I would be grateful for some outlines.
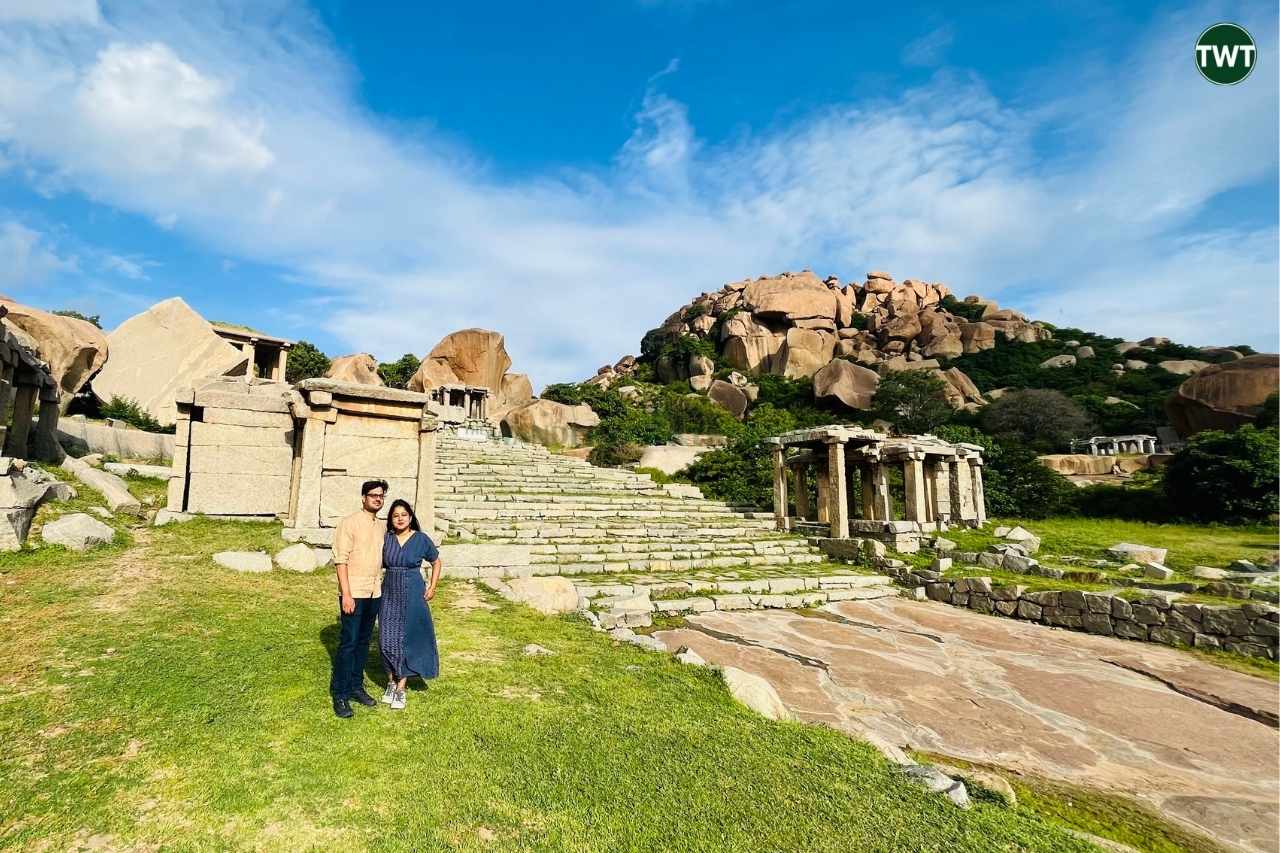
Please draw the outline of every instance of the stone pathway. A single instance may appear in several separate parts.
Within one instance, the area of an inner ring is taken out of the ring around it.
[[[927,602],[888,598],[827,604],[817,616],[785,611],[711,612],[690,617],[685,628],[656,633],[670,650],[686,645],[711,663],[730,665],[767,677],[796,716],[870,739],[1129,795],[1234,850],[1280,851],[1280,731],[1280,691],[1272,682],[1222,669],[1175,650],[992,617]]]

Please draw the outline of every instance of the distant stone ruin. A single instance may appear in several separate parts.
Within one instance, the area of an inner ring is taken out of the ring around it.
[[[826,530],[831,539],[876,538],[899,551],[918,551],[920,533],[927,530],[947,530],[949,525],[981,527],[986,521],[981,448],[974,444],[949,443],[928,435],[893,438],[861,427],[829,426],[788,432],[773,438],[775,515],[778,530]],[[895,511],[893,491],[897,478],[890,475],[895,467],[901,474],[903,505],[901,517]],[[809,473],[816,477],[816,507],[810,508]],[[789,492],[794,495],[795,516],[790,515]],[[856,480],[857,494],[850,487]]]
[[[1113,456],[1123,454],[1153,454],[1157,452],[1157,437],[1149,435],[1129,435],[1125,436],[1094,436],[1087,439],[1071,440],[1071,449],[1072,453],[1083,453],[1096,456]]]

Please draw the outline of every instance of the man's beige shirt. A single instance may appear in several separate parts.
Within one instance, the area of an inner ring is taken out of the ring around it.
[[[334,565],[346,564],[350,591],[353,598],[380,598],[383,548],[386,531],[385,523],[363,509],[341,519],[335,531],[333,550]]]

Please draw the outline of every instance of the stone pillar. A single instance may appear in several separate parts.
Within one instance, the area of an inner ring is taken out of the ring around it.
[[[65,456],[57,437],[57,426],[60,414],[60,394],[57,386],[49,385],[41,389],[39,418],[32,444],[32,455],[34,459],[60,464]]]
[[[326,432],[331,410],[332,396],[328,391],[312,391],[309,396],[310,413],[304,421],[300,452],[301,460],[298,475],[297,505],[293,514],[295,527],[305,529],[320,528],[320,514],[323,460]]]
[[[870,464],[873,495],[873,516],[876,520],[885,521],[893,520],[893,513],[892,500],[889,488],[887,470],[882,462],[875,462]]]
[[[282,345],[278,353],[278,360],[275,375],[272,377],[277,381],[283,382],[286,381],[287,371],[287,365],[288,349]]]
[[[829,469],[826,460],[815,466],[815,474],[817,502],[816,522],[823,524],[830,524],[830,484]]]
[[[27,458],[27,448],[38,388],[32,384],[19,384],[14,399],[12,423],[6,439],[4,456],[23,458]]]
[[[980,527],[984,525],[986,520],[985,500],[982,470],[982,462],[980,458],[970,458],[970,465],[972,476],[972,496],[976,523]]]
[[[932,467],[934,482],[933,494],[934,500],[934,518],[940,525],[951,522],[952,514],[950,475],[951,461],[944,458],[934,463]]]
[[[831,538],[844,539],[849,538],[849,521],[847,487],[843,439],[826,439],[828,451],[829,503],[830,527]]]
[[[972,478],[968,461],[963,458],[958,458],[952,463],[951,490],[952,518],[961,521],[971,521],[975,519],[972,495]]]
[[[432,537],[436,535],[436,523],[435,504],[436,490],[434,473],[435,469],[438,419],[424,408],[419,429],[419,450],[415,502],[415,513],[426,530],[432,531]]]
[[[868,520],[875,519],[874,487],[872,482],[871,465],[864,463],[859,466],[860,474],[862,518]]]
[[[922,464],[922,476],[925,510],[925,521],[932,525],[936,522],[935,497],[934,491],[935,485],[935,479],[933,475],[932,464],[925,458]]]
[[[926,522],[928,519],[922,460],[924,454],[913,453],[903,460],[905,495],[906,505],[904,509],[906,521]]]
[[[166,508],[173,512],[185,512],[189,470],[191,407],[194,397],[193,388],[180,393],[177,401],[175,427],[175,448],[167,494]]]
[[[785,532],[790,529],[788,514],[786,471],[784,455],[784,447],[780,444],[776,444],[773,449],[774,489],[773,491],[774,511],[777,529]]]
[[[256,343],[253,339],[242,345],[242,351],[247,357],[245,377],[245,382],[251,382],[254,377],[254,372],[256,365]]]
[[[809,520],[810,511],[808,483],[808,470],[809,466],[807,462],[797,462],[793,467],[795,492],[794,499],[796,510],[796,518],[802,521]]]

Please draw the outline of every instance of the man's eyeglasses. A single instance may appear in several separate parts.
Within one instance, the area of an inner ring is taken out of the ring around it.
[[[366,494],[366,497],[381,500],[385,499],[385,495],[386,494],[382,493],[371,492]]]

